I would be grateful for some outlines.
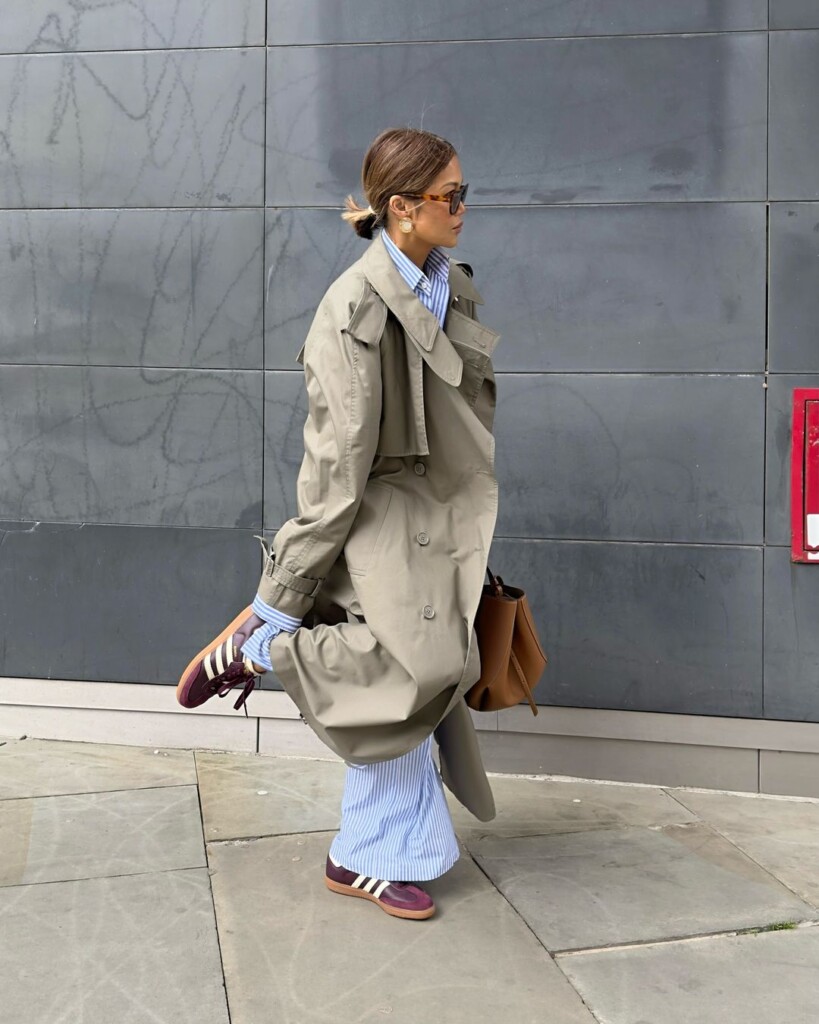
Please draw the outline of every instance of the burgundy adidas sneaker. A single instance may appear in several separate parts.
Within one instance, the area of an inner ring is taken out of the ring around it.
[[[241,647],[255,630],[263,624],[263,620],[252,612],[252,608],[248,606],[214,639],[194,657],[182,675],[176,689],[177,700],[185,708],[195,708],[214,696],[224,697],[234,687],[242,685],[243,689],[234,705],[237,710],[242,707],[255,686],[259,675],[252,661],[241,654]]]
[[[358,874],[334,863],[329,856],[326,865],[325,883],[331,891],[338,893],[366,899],[375,903],[386,913],[395,917],[420,920],[430,918],[435,912],[435,905],[431,897],[421,888],[413,884],[401,882],[392,882]]]

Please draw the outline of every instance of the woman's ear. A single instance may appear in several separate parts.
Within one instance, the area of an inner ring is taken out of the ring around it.
[[[396,218],[406,217],[410,213],[405,198],[399,195],[394,195],[390,197],[389,204],[389,208]]]

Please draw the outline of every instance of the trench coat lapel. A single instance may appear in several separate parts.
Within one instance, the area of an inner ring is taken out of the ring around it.
[[[450,341],[457,343],[487,362],[489,361],[500,337],[499,333],[494,331],[468,316],[460,310],[457,298],[451,302],[445,323],[446,335]]]
[[[406,335],[431,370],[445,382],[456,387],[461,383],[463,368],[462,360],[440,325],[435,315],[423,306],[398,272],[380,236],[373,241],[363,258],[363,269],[372,286],[402,326]],[[461,271],[462,276],[468,281],[468,276]]]

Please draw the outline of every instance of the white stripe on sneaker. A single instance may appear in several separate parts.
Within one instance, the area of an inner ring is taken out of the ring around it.
[[[374,887],[377,885],[379,880],[376,878],[370,878],[368,882],[363,886],[364,891],[371,893]]]
[[[222,674],[225,670],[225,666],[223,656],[223,650],[224,644],[220,644],[213,652],[217,669],[217,674]]]
[[[203,658],[203,663],[208,680],[212,681],[216,674],[211,663],[211,652],[210,652]]]
[[[378,886],[372,894],[379,900],[381,896],[385,889],[390,885],[390,881],[382,881]]]
[[[359,888],[368,880],[368,876],[363,875],[359,875],[352,884],[352,888]]]

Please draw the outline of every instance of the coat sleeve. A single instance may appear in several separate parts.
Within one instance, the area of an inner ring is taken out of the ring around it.
[[[382,397],[380,352],[379,343],[359,340],[337,322],[326,300],[319,308],[303,350],[304,371],[308,397],[308,414],[304,429],[304,456],[297,482],[298,515],[281,526],[271,545],[266,545],[266,557],[258,592],[263,601],[284,613],[300,619],[311,609],[322,582],[341,553],[360,504],[378,446]]]

